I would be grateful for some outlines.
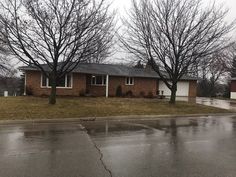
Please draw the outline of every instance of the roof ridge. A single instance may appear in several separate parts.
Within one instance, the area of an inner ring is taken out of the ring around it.
[[[104,65],[117,66],[125,66],[123,67],[134,68],[131,66],[127,66],[122,64],[108,63],[79,63],[82,64],[91,64],[100,65]]]
[[[137,68],[130,66],[120,64],[108,63],[81,63],[77,65],[77,67],[71,72],[75,72],[89,74],[107,74],[115,76],[137,77],[143,77],[156,78],[160,78],[160,77],[154,70],[150,70],[145,68]],[[20,67],[21,70],[38,70],[40,69],[35,66],[27,66],[23,67]],[[181,78],[184,80],[188,80],[186,79],[193,80],[191,79],[196,80],[197,78],[192,77],[188,75],[186,75]],[[50,70],[46,63],[42,67],[46,68],[44,69],[46,70]],[[168,78],[168,74],[165,71],[163,71]]]

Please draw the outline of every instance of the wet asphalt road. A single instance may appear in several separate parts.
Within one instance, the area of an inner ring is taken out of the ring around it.
[[[0,177],[96,177],[94,176],[108,177],[109,173],[105,170],[103,165],[100,160],[100,155],[93,143],[85,131],[81,128],[81,124],[40,124],[30,125],[32,124],[13,126],[0,126]]]
[[[108,176],[119,177],[236,177],[236,118],[228,116],[226,117],[215,117],[187,118],[138,121],[87,122],[81,123],[87,130],[88,134],[83,129],[79,123],[55,124],[50,124],[0,125],[0,177],[89,177],[104,177]]]
[[[226,117],[219,117],[215,118],[201,118],[177,119],[169,119],[154,121],[117,122],[87,123],[83,125],[88,129],[88,132],[97,145],[99,146],[104,155],[104,161],[115,177],[236,177],[236,118]]]

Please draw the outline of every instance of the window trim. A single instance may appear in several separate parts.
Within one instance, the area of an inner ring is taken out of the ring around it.
[[[131,86],[134,85],[134,77],[126,77],[125,80],[125,85]],[[133,83],[132,84],[130,83],[131,79],[132,78]],[[127,84],[127,80],[128,78],[128,82]]]
[[[70,73],[71,77],[71,87],[67,87],[67,76],[68,74],[65,75],[65,87],[57,87],[55,88],[64,89],[72,89],[73,87],[73,73]],[[49,78],[46,78],[46,86],[41,85],[44,83],[43,82],[43,73],[41,73],[41,84],[40,83],[41,88],[51,88],[51,86],[49,86]]]
[[[106,86],[107,80],[106,79],[106,75],[91,75],[91,86]],[[98,76],[101,76],[102,77],[102,81],[103,83],[102,84],[98,84],[96,83],[97,81],[96,77]],[[93,77],[95,77],[95,85],[93,82]],[[104,82],[105,79],[105,84]]]

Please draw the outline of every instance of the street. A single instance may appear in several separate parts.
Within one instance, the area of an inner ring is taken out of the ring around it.
[[[106,177],[110,175],[104,168],[100,160],[100,154],[95,148],[89,137],[79,124],[68,124],[43,124],[35,125],[31,124],[12,126],[0,126],[0,177],[93,177],[97,176]]]
[[[236,177],[236,117],[230,116],[222,117],[209,117],[187,118],[148,120],[112,121],[81,122],[75,123],[53,124],[38,124],[4,125],[0,125],[0,177],[7,177],[92,177],[104,177],[108,176],[119,177],[224,177]]]

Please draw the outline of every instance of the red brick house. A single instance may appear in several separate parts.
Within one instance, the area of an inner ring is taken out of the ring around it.
[[[97,64],[81,63],[73,72],[67,75],[58,84],[57,95],[66,96],[80,96],[86,94],[93,96],[116,96],[118,87],[120,87],[123,95],[131,94],[136,97],[152,95],[155,96],[158,91],[163,93],[164,95],[169,96],[170,95],[170,91],[160,79],[156,72],[150,69],[144,69],[128,67],[123,65],[103,64]],[[50,83],[49,79],[42,74],[38,68],[31,66],[26,66],[19,69],[25,73],[25,86],[34,96],[50,95]],[[196,86],[197,80],[195,78],[184,76],[178,84],[177,89],[177,96],[183,96],[196,97]]]

